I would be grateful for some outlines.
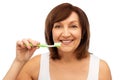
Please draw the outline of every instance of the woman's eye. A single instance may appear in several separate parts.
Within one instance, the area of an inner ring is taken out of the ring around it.
[[[79,26],[74,25],[70,26],[73,28],[77,28]]]
[[[55,28],[61,28],[61,26],[60,25],[56,25],[56,26],[53,27]]]

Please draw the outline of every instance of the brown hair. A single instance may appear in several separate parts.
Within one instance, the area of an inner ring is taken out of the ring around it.
[[[77,13],[79,18],[80,23],[82,28],[82,38],[80,43],[78,47],[75,51],[75,54],[77,59],[81,59],[81,58],[85,57],[88,51],[89,45],[90,36],[89,23],[88,19],[84,11],[78,7],[71,5],[73,4],[67,3],[63,3],[59,5],[52,9],[48,15],[46,19],[45,26],[45,37],[47,44],[54,44],[52,35],[52,31],[54,23],[61,21],[69,17],[70,15],[73,11]],[[55,60],[56,59],[60,59],[61,57],[58,53],[57,48],[49,48],[50,52],[50,54],[51,58]]]

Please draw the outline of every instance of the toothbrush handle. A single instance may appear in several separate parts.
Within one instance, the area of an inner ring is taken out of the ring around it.
[[[57,47],[55,45],[51,45],[43,44],[38,44],[37,47]],[[34,46],[31,44],[30,42],[30,46]]]
[[[36,46],[41,47],[48,47],[48,45],[44,44],[39,44]]]

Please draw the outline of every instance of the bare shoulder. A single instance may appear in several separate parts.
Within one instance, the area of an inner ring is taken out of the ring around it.
[[[99,80],[112,80],[111,72],[109,66],[106,61],[102,60],[100,60],[100,69],[99,76]]]
[[[24,65],[24,66],[19,74],[17,78],[17,80],[37,80],[39,72],[40,64],[40,59],[41,55],[37,55],[33,57]]]

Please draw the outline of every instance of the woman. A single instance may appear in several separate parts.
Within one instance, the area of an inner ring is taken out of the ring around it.
[[[37,41],[30,39],[24,39],[20,41],[17,42],[16,47],[16,54],[17,54],[14,62],[9,71],[3,80],[7,80],[8,77],[10,80],[10,76],[15,80],[112,80],[110,71],[109,67],[105,61],[100,59],[92,54],[88,51],[89,47],[90,34],[89,23],[88,19],[86,15],[83,10],[78,7],[68,3],[64,3],[59,5],[52,9],[50,13],[48,14],[45,25],[45,36],[47,44],[51,45],[57,42],[61,42],[61,46],[59,47],[55,47],[49,48],[49,52],[39,55],[36,56],[31,59],[30,58],[34,52],[38,47],[35,47],[40,43]],[[13,70],[14,73],[10,74]],[[17,74],[15,75],[12,74]]]

